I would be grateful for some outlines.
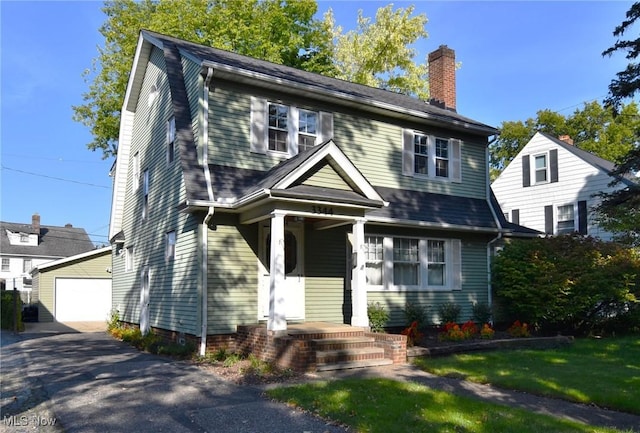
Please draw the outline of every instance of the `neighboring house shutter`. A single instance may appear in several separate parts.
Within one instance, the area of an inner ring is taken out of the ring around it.
[[[519,219],[519,209],[513,209],[511,213],[512,213],[512,215],[511,222],[515,224],[520,224]]]
[[[587,235],[587,201],[578,201],[578,231],[580,234]]]
[[[553,149],[551,150],[550,151],[550,181],[551,183],[558,182],[558,153],[557,149]]]
[[[553,217],[553,205],[549,205],[544,207],[545,219],[545,233],[548,234],[553,234],[554,232]]]
[[[458,239],[451,239],[451,279],[452,279],[450,287],[454,290],[462,290],[461,259],[461,241]]]
[[[266,154],[267,152],[267,101],[264,99],[255,97],[251,97],[251,126],[250,149],[251,152]]]
[[[530,185],[531,178],[530,173],[530,157],[529,155],[526,155],[522,156],[522,173],[523,187],[529,187]]]
[[[414,134],[413,130],[407,129],[403,129],[403,156],[402,160],[403,166],[403,175],[413,176],[414,172]]]
[[[451,158],[450,162],[451,166],[451,175],[450,179],[455,182],[461,182],[461,145],[462,141],[457,139],[450,139],[451,149]]]
[[[315,144],[323,143],[333,138],[333,117],[332,113],[328,112],[324,112],[320,111],[319,114],[319,122],[320,126],[319,133],[319,142]]]

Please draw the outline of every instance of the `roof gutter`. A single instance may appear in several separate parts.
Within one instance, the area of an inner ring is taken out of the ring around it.
[[[201,283],[201,334],[199,354],[205,357],[207,344],[208,324],[208,225],[214,214],[215,210],[214,206],[210,204],[202,223],[201,237],[202,261],[201,268],[202,272]],[[214,196],[211,181],[211,176],[208,165],[208,121],[209,109],[208,105],[210,86],[213,75],[213,68],[209,67],[204,78],[202,109],[202,129],[201,133],[202,155],[202,164],[207,186],[208,199],[210,203],[214,203]]]

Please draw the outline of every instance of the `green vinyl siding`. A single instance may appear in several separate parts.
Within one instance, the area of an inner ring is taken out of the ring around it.
[[[200,133],[200,122],[199,118],[200,114],[200,105],[202,97],[202,94],[201,90],[203,85],[200,75],[200,66],[196,63],[184,57],[183,56],[182,61],[186,89],[189,102],[189,106],[192,119],[197,120],[192,123],[193,136],[197,147],[200,148],[199,144],[201,140]]]
[[[50,322],[54,320],[55,302],[55,278],[111,278],[111,273],[106,271],[112,267],[111,255],[108,251],[97,256],[66,263],[53,267],[44,269],[36,275],[32,282],[34,290],[39,290],[38,320],[41,322]]]
[[[345,323],[349,318],[345,316],[344,306],[345,298],[346,246],[346,231],[352,226],[347,226],[326,230],[314,230],[308,226],[305,235],[305,308],[307,321],[325,321],[335,323]],[[347,304],[346,309],[350,312],[351,306]]]
[[[237,325],[256,323],[258,315],[258,261],[257,257],[258,233],[258,224],[247,226],[237,224],[237,218],[229,215],[220,214],[215,216],[208,232],[208,334],[228,333],[235,332]]]
[[[134,269],[125,273],[125,254],[114,256],[113,303],[123,320],[135,323],[139,322],[140,279],[143,268],[148,267],[150,272],[150,326],[195,334],[198,329],[198,292],[197,288],[199,264],[197,232],[198,222],[194,216],[181,213],[177,209],[179,204],[184,201],[185,194],[178,151],[172,164],[167,164],[166,153],[166,121],[173,114],[169,84],[165,72],[164,54],[161,50],[154,48],[147,66],[133,124],[133,138],[129,155],[139,154],[141,179],[144,171],[149,171],[148,218],[142,219],[143,190],[142,181],[136,191],[134,187],[132,157],[129,163],[126,196],[122,227],[125,241],[119,248],[134,247]],[[176,255],[173,261],[165,260],[165,236],[168,231],[176,231]],[[158,89],[158,96],[152,104],[147,103],[152,85]]]
[[[301,182],[303,185],[337,189],[350,191],[353,189],[344,180],[329,164],[326,164],[319,168],[309,176]]]

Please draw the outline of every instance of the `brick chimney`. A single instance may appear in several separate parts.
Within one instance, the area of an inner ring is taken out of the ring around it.
[[[35,233],[40,234],[40,217],[38,213],[34,213],[32,216],[32,223],[31,225]]]
[[[560,140],[568,144],[573,146],[574,144],[574,142],[572,138],[568,135],[561,135],[557,138]]]
[[[432,52],[428,56],[429,74],[430,100],[429,102],[449,110],[456,111],[456,104],[455,51],[449,48],[445,45],[441,45],[438,49]]]

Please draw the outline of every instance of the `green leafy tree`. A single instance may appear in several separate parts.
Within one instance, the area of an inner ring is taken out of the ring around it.
[[[331,71],[331,35],[322,24],[313,19],[318,7],[314,0],[234,0],[220,1],[194,0],[172,1],[167,0],[153,1],[113,0],[104,3],[103,11],[107,17],[100,29],[105,41],[92,68],[84,72],[90,89],[83,95],[83,104],[74,106],[74,119],[90,128],[94,140],[87,147],[92,150],[102,150],[104,158],[116,155],[120,112],[134,55],[140,29],[146,29],[273,62],[320,72]]]
[[[637,175],[640,171],[640,128],[636,122],[633,129],[633,146],[624,156],[620,158],[614,172],[618,178],[610,185],[614,186],[625,180],[625,186],[614,192],[600,194],[602,201],[597,210],[597,217],[600,225],[615,234],[616,239],[634,247],[640,247],[640,186]],[[640,16],[640,3],[634,3],[626,14],[626,19],[614,30],[613,35],[618,38],[615,44],[603,52],[604,56],[609,56],[618,51],[626,52],[626,58],[630,61],[626,69],[617,74],[617,78],[613,79],[609,87],[609,96],[604,102],[616,110],[617,118],[638,117],[638,113],[628,113],[623,109],[619,110],[623,100],[634,96],[640,89],[640,64],[634,62],[640,54],[640,38],[629,40],[620,39],[631,27]]]
[[[358,14],[356,29],[345,33],[342,32],[342,27],[335,25],[331,9],[325,15],[325,24],[333,30],[334,45],[333,59],[337,70],[336,77],[349,81],[403,93],[411,94],[426,100],[429,94],[427,80],[428,67],[426,63],[416,64],[413,60],[417,52],[409,46],[428,35],[425,29],[427,18],[425,14],[412,16],[415,7],[393,9],[393,4],[377,9],[375,21],[368,17],[364,17],[361,9]]]

